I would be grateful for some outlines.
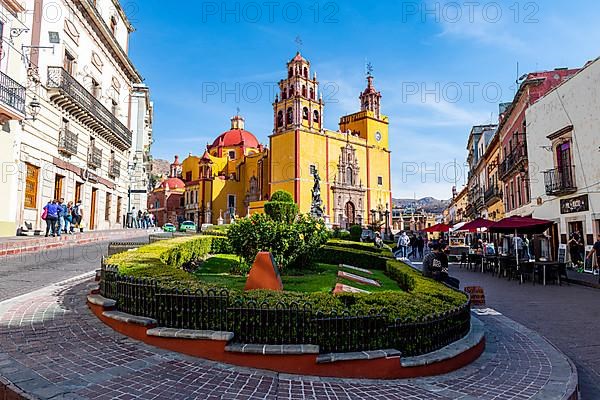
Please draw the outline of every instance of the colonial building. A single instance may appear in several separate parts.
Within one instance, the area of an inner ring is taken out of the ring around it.
[[[310,212],[312,204],[312,190],[318,176],[325,217],[334,225],[346,228],[354,224],[382,223],[380,215],[390,215],[391,199],[391,185],[388,119],[380,110],[381,94],[375,89],[372,75],[367,76],[367,88],[359,95],[360,111],[340,118],[338,130],[329,130],[322,125],[325,108],[316,74],[311,73],[311,63],[298,53],[286,66],[287,77],[279,82],[280,92],[276,95],[273,105],[273,129],[268,148],[260,144],[254,135],[245,129],[245,120],[239,115],[232,118],[230,129],[222,134],[199,156],[191,155],[182,163],[183,179],[186,183],[185,214],[199,223],[230,222],[232,218],[261,211],[265,200],[275,191],[284,190],[292,194],[302,213]]]
[[[175,161],[171,164],[169,177],[165,179],[152,191],[148,197],[148,204],[147,206],[148,212],[154,215],[157,226],[162,226],[166,223],[171,223],[175,225],[184,221],[184,195],[186,195],[186,186],[181,177],[181,166],[178,156],[175,156]],[[143,211],[146,207],[142,209],[131,208],[133,212]]]
[[[484,196],[486,187],[487,177],[487,172],[485,155],[489,144],[496,133],[497,125],[481,125],[473,127],[470,133],[467,146],[468,154],[467,163],[469,168],[468,177],[468,203],[465,210],[465,216],[469,219],[474,219],[478,217],[483,217],[487,218],[487,210]]]
[[[18,226],[15,216],[19,214],[19,204],[16,194],[20,185],[26,182],[31,182],[34,177],[33,170],[30,176],[24,178],[19,171],[18,146],[20,139],[21,125],[26,117],[26,69],[22,59],[21,48],[26,45],[25,34],[28,26],[21,20],[25,10],[20,2],[8,0],[0,0],[0,24],[2,36],[2,45],[0,61],[0,124],[2,128],[0,132],[0,162],[2,178],[0,184],[0,236],[13,236],[17,231]]]
[[[2,65],[11,63],[14,77],[26,90],[22,98],[16,89],[14,97],[22,117],[21,124],[5,123],[3,141],[8,141],[3,157],[10,159],[18,171],[3,201],[10,205],[1,209],[9,213],[0,216],[0,220],[8,220],[10,224],[3,224],[2,235],[33,234],[45,227],[41,218],[42,208],[49,200],[63,198],[67,201],[83,201],[83,225],[88,229],[110,229],[122,226],[127,208],[130,177],[134,171],[134,157],[141,142],[140,158],[149,151],[149,141],[143,138],[151,133],[150,103],[138,104],[132,100],[132,94],[143,90],[147,96],[148,90],[139,86],[142,78],[128,57],[129,36],[133,29],[118,1],[108,0],[87,1],[61,0],[51,3],[57,9],[56,18],[44,18],[47,3],[37,0],[28,0],[23,3],[29,12],[25,13],[14,1],[6,2],[13,8],[2,13],[2,18],[11,19],[13,14],[20,17],[5,22],[4,35],[11,35],[5,44]],[[144,116],[144,126],[134,125],[133,111]],[[15,86],[6,79],[4,85]]]
[[[580,233],[589,249],[600,232],[600,170],[599,166],[600,130],[600,58],[589,63],[569,80],[565,80],[550,91],[527,110],[526,115],[528,128],[527,145],[529,149],[529,163],[536,168],[531,174],[531,192],[533,217],[555,221],[556,225],[552,231],[555,253],[559,244],[566,245],[572,233]]]
[[[526,140],[528,125],[525,115],[528,108],[535,103],[550,90],[569,78],[577,72],[577,70],[561,69],[532,73],[527,75],[521,84],[512,102],[501,115],[498,129],[500,138],[501,158],[498,172],[498,176],[501,181],[504,195],[504,205],[507,216],[519,215],[524,216],[531,216],[533,212],[531,201],[530,184],[530,168],[532,164],[528,162],[529,153]]]

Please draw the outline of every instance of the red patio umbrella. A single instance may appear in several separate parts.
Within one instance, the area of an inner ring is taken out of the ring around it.
[[[515,238],[519,233],[524,234],[541,234],[554,225],[554,222],[546,220],[537,219],[526,217],[512,216],[514,217],[509,217],[495,223],[488,228],[489,232],[494,233],[514,234]],[[517,264],[517,269],[519,266],[519,261],[518,250],[515,244],[515,249]]]
[[[485,228],[489,228],[491,226],[495,224],[495,222],[482,218],[478,218],[464,225],[459,229],[460,231],[477,232],[477,231]]]
[[[437,224],[428,228],[423,231],[426,233],[449,232],[449,231],[451,228],[451,226],[441,223],[442,224]]]
[[[554,222],[550,221],[526,217],[521,217],[515,216],[506,218],[493,224],[488,227],[489,231],[493,233],[507,233],[509,234],[513,233],[532,234],[541,234],[554,225]]]

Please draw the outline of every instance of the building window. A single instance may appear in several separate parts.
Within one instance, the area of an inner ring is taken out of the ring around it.
[[[293,124],[293,110],[291,107],[287,109],[286,118],[286,124],[288,125]]]
[[[313,122],[318,123],[320,122],[319,113],[316,109],[313,114]]]
[[[304,107],[303,110],[303,120],[308,120],[309,118],[309,112],[307,107]]]
[[[74,70],[75,58],[72,54],[67,51],[65,51],[63,63],[63,66],[67,73],[71,75],[75,74],[74,73]]]
[[[236,158],[236,154],[235,150],[231,150],[228,152],[228,156],[229,160],[235,160]]]
[[[521,178],[519,177],[517,177],[517,197],[516,195],[517,201],[517,207],[520,207],[522,203],[522,185]]]
[[[309,167],[309,172],[310,176],[314,176],[316,173],[317,172],[316,165],[312,164]]]
[[[303,97],[307,97],[307,90],[305,85],[303,85],[301,91]]]
[[[156,200],[154,204],[154,209],[156,210],[160,208],[160,201],[158,200]]]
[[[25,199],[24,204],[25,208],[36,208],[37,204],[37,193],[39,172],[39,168],[34,166],[30,164],[26,164],[27,172],[25,186]]]
[[[54,196],[54,200],[59,200],[63,197],[62,192],[63,194],[63,188],[64,176],[58,175],[58,173],[55,177]]]
[[[378,176],[378,186],[383,186],[383,178],[382,176]]]
[[[236,204],[236,199],[235,195],[228,195],[228,208],[230,209],[235,208]]]
[[[105,221],[110,221],[111,210],[112,204],[112,194],[111,194],[107,192],[106,194],[105,211]]]
[[[278,111],[277,118],[277,127],[282,127],[283,125],[283,113],[282,111]]]
[[[509,189],[510,195],[510,209],[513,210],[516,208],[515,203],[515,196],[514,183],[512,180],[510,183],[510,191]]]
[[[187,171],[186,174],[185,178],[186,182],[190,182],[192,179],[192,173],[191,171]]]
[[[315,95],[314,88],[311,87],[309,90],[310,99],[314,99],[313,100],[315,99]]]

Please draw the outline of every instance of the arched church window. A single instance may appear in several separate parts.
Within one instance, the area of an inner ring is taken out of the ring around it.
[[[277,127],[282,127],[284,123],[283,116],[283,111],[279,110],[277,116]]]
[[[307,107],[304,107],[303,110],[303,120],[308,120],[309,118],[309,112]]]
[[[293,123],[293,111],[291,107],[287,109],[286,122],[288,125]]]
[[[348,167],[346,173],[346,183],[349,185],[354,185],[354,176],[352,168]]]
[[[293,68],[289,67],[291,68],[289,68],[288,77],[291,77],[293,74]]]
[[[315,97],[314,89],[312,87],[309,89],[310,99],[313,99],[314,101]]]
[[[308,77],[308,71],[306,67],[304,67],[303,72],[304,77]]]
[[[303,97],[307,97],[307,92],[306,87],[304,84],[302,87],[302,95]]]
[[[316,109],[313,114],[313,121],[317,123],[321,122],[320,121],[320,116],[318,111]]]

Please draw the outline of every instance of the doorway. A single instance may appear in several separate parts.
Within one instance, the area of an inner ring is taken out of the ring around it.
[[[92,189],[91,195],[90,216],[89,230],[94,230],[95,228],[95,217],[96,213],[97,197],[97,189],[93,188]]]
[[[355,207],[353,203],[351,202],[347,202],[345,208],[345,215],[348,227],[349,227],[355,224]]]

